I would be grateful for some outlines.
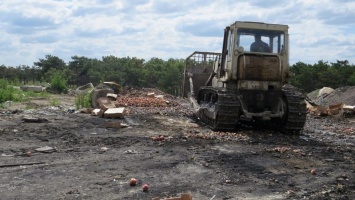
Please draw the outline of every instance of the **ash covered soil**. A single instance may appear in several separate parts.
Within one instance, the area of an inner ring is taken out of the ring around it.
[[[235,132],[213,132],[194,118],[187,100],[164,94],[170,106],[164,107],[142,107],[128,106],[130,114],[121,119],[108,119],[81,113],[68,113],[68,107],[73,106],[74,96],[58,96],[64,106],[58,107],[49,106],[46,100],[32,100],[31,105],[35,109],[25,110],[19,104],[0,111],[0,187],[1,199],[147,199],[177,196],[183,193],[190,193],[195,200],[263,199],[355,199],[355,162],[354,158],[355,148],[355,117],[342,115],[322,117],[308,115],[304,132],[298,135],[283,134],[264,128],[239,127]],[[120,122],[130,125],[125,128],[106,128],[107,122]],[[40,123],[23,122],[23,118],[28,116],[44,118]],[[131,96],[145,95],[150,89],[130,92]],[[37,148],[49,146],[55,149],[49,152],[36,151]],[[136,186],[129,186],[130,178],[135,178],[139,181]],[[148,192],[142,192],[141,184],[149,184]],[[156,140],[158,135],[165,138]],[[160,91],[153,90],[157,95]],[[29,150],[31,155],[25,155]]]

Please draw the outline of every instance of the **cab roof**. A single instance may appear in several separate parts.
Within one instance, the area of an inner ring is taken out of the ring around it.
[[[287,26],[289,25],[275,24],[259,22],[241,21],[237,21],[231,25],[229,26],[232,28],[244,28],[255,29],[272,30],[276,30],[283,31],[287,32],[289,27]]]

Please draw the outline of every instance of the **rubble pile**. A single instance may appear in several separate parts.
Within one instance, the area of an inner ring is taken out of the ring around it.
[[[125,115],[133,115],[156,114],[164,115],[185,116],[192,116],[193,114],[188,101],[182,98],[176,97],[165,93],[157,89],[153,88],[132,89],[132,88],[123,91],[117,95],[106,91],[106,88],[102,89],[94,88],[98,91],[97,95],[92,97],[92,101],[95,102],[94,109],[82,109],[82,112],[86,113],[90,113],[93,115],[109,118],[124,118]],[[106,92],[101,92],[101,90],[105,90]]]

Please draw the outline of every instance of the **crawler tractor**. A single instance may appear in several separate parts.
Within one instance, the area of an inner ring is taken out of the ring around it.
[[[287,25],[261,23],[255,22],[240,22],[238,21],[225,28],[222,50],[222,53],[202,52],[195,52],[186,59],[186,65],[184,76],[183,96],[189,98],[199,119],[210,126],[214,130],[218,130],[229,131],[234,130],[239,122],[247,122],[249,121],[269,124],[273,127],[289,133],[298,133],[303,130],[306,119],[306,109],[305,96],[287,83],[289,76],[288,62],[289,56],[288,29]],[[259,41],[259,48],[256,47]]]

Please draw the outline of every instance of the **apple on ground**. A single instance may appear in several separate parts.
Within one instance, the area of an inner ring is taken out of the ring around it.
[[[143,184],[142,188],[144,192],[148,191],[148,187],[149,188],[147,184]]]
[[[137,183],[137,179],[133,178],[130,179],[130,184],[131,186],[135,186]]]

